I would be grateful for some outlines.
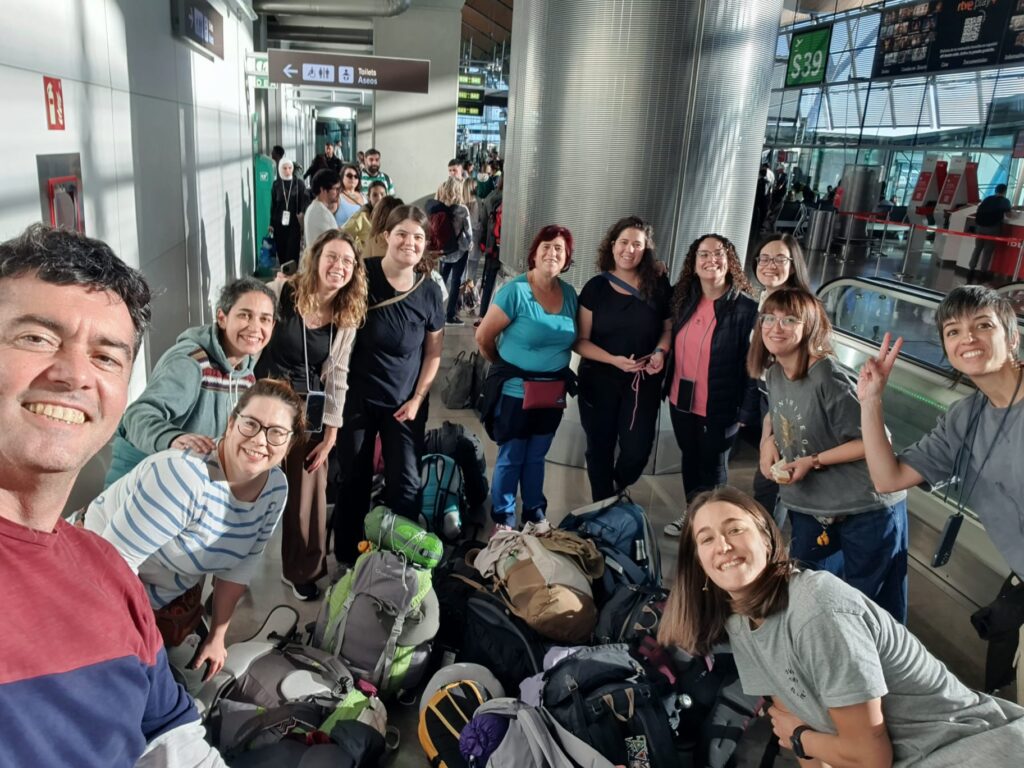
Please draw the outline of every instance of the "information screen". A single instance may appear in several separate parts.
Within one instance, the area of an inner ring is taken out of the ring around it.
[[[785,88],[810,85],[818,85],[824,82],[828,60],[832,29],[831,25],[793,34],[786,74]]]

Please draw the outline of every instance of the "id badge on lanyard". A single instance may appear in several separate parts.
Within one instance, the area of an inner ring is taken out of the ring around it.
[[[281,225],[286,227],[290,225],[291,212],[286,209],[282,211],[281,218]]]

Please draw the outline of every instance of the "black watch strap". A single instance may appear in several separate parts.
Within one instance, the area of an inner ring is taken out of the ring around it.
[[[812,727],[805,725],[801,725],[794,730],[791,736],[791,742],[794,754],[800,759],[811,759],[811,756],[806,753],[803,747],[801,739],[803,733],[809,731],[813,732]]]

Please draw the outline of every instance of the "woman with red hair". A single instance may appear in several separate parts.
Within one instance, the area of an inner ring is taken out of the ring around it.
[[[545,517],[547,501],[543,493],[545,457],[562,416],[567,392],[575,382],[569,364],[576,333],[577,295],[573,287],[558,277],[572,266],[573,236],[568,229],[553,224],[543,227],[532,242],[528,258],[528,271],[501,287],[476,332],[476,340],[484,357],[492,363],[486,383],[482,419],[489,434],[499,446],[491,487],[493,521],[500,527],[515,527],[517,490],[522,495],[523,522],[538,522]]]

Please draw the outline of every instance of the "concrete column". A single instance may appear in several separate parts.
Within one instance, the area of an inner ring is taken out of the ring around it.
[[[398,195],[409,201],[433,192],[446,175],[447,162],[455,153],[462,0],[414,0],[411,8],[398,16],[374,19],[374,55],[426,59],[431,61],[429,91],[426,95],[377,91],[374,98],[373,144],[382,153],[382,169],[392,177]],[[360,128],[360,149],[367,149],[362,143],[362,128]]]

